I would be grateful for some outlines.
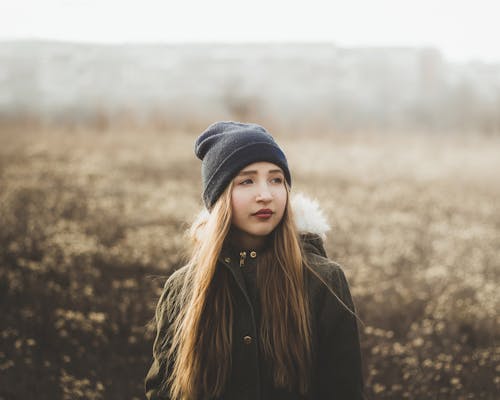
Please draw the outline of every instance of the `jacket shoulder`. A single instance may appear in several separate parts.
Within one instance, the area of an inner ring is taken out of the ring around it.
[[[314,253],[310,253],[306,255],[307,268],[306,268],[309,285],[309,290],[313,297],[326,299],[327,298],[343,308],[346,306],[352,311],[354,311],[354,306],[348,282],[342,266],[338,263],[324,256]]]
[[[307,264],[312,274],[317,275],[328,283],[333,285],[338,288],[344,284],[345,275],[342,266],[338,263],[326,257],[314,253],[306,255]]]
[[[320,275],[324,279],[330,282],[338,280],[337,278],[344,276],[344,273],[341,265],[327,257],[323,239],[319,234],[307,232],[309,233],[300,233],[300,241],[302,245],[303,255],[309,267],[313,270],[312,272]]]
[[[183,290],[186,284],[186,277],[189,266],[186,265],[173,272],[167,279],[165,283],[156,308],[156,320],[160,321],[167,316],[170,323],[180,304]]]

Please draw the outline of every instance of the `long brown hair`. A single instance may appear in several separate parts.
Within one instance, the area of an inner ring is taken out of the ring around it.
[[[231,370],[232,327],[233,323],[233,297],[230,270],[218,267],[218,259],[230,229],[232,216],[231,201],[232,183],[230,183],[207,217],[196,220],[189,231],[193,242],[192,252],[179,301],[183,305],[176,307],[178,311],[172,323],[172,341],[168,356],[174,360],[168,383],[172,399],[214,398],[222,394]],[[291,389],[295,388],[304,394],[308,391],[311,356],[311,339],[308,302],[305,286],[304,268],[305,260],[289,203],[289,187],[285,184],[288,195],[284,216],[269,238],[272,242],[271,250],[265,253],[259,263],[257,281],[260,291],[261,308],[260,341],[266,361],[270,363],[275,386]]]

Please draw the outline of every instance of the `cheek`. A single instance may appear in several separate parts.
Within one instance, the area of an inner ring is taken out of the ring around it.
[[[236,190],[232,192],[231,200],[231,204],[233,216],[237,218],[242,212],[244,209],[247,202],[245,198],[244,194],[237,190]]]
[[[287,203],[287,196],[288,198],[287,192],[285,187],[281,187],[275,194],[275,198],[277,205],[282,213],[283,213]]]

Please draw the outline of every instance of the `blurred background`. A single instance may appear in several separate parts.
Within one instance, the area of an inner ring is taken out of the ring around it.
[[[157,1],[23,0],[0,3],[0,315],[0,399],[143,399],[143,379],[150,363],[154,328],[150,322],[165,278],[186,261],[185,231],[201,207],[200,163],[193,154],[193,141],[206,126],[219,119],[259,122],[274,135],[287,154],[294,179],[293,190],[317,199],[332,227],[325,243],[329,257],[344,265],[361,321],[361,336],[367,391],[372,399],[497,399],[500,388],[499,246],[500,240],[500,51],[496,1],[348,1],[271,2],[187,1],[177,4]]]

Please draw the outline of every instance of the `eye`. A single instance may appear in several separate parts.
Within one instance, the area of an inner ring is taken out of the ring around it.
[[[278,178],[273,178],[272,181],[276,183],[280,183],[279,184],[283,183],[283,179],[280,177],[276,177]]]
[[[247,179],[245,180],[240,182],[239,184],[242,185],[246,185],[253,182],[252,179]]]

